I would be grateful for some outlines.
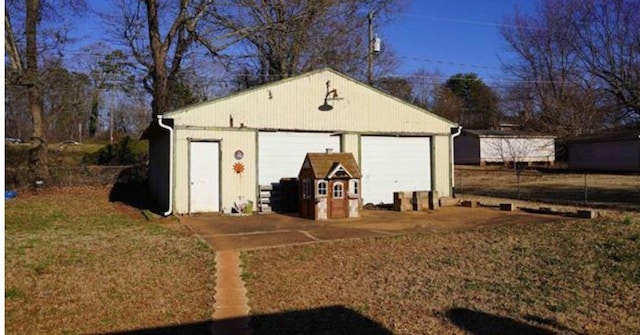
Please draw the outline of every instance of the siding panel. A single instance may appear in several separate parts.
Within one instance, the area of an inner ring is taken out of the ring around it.
[[[259,88],[218,100],[189,107],[170,114],[166,117],[174,118],[177,125],[230,127],[229,118],[233,117],[233,126],[238,127],[242,124],[247,128],[268,129],[370,132],[403,132],[448,133],[453,124],[413,106],[390,97],[366,86],[329,71],[312,73],[307,76]],[[326,93],[326,81],[330,82],[330,88],[338,90],[339,100],[328,101],[334,108],[330,111],[322,111],[317,108],[323,104]]]
[[[636,140],[628,141],[587,142],[570,143],[568,146],[569,160],[569,165],[570,169],[585,170],[614,171],[640,171],[640,141]]]
[[[433,144],[433,156],[432,158],[434,161],[432,174],[433,178],[433,189],[438,191],[438,197],[447,197],[451,196],[451,185],[453,169],[451,158],[451,146],[450,137],[444,136],[435,136],[432,138]]]

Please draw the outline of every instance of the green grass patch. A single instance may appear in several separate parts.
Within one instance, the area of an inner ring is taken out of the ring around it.
[[[209,248],[204,248],[198,240],[176,224],[165,225],[160,221],[149,224],[136,209],[109,202],[109,188],[77,187],[58,189],[35,196],[26,194],[5,203],[5,331],[9,334],[54,333],[109,333],[133,329],[151,329],[173,324],[186,324],[202,320],[203,315],[212,315],[215,271],[214,252]]]
[[[19,289],[15,287],[11,287],[5,290],[5,299],[15,299],[24,297],[24,293]]]

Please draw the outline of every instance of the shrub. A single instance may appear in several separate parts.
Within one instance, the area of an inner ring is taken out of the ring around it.
[[[622,222],[625,225],[630,225],[634,223],[634,221],[632,217],[628,215],[626,216],[625,217]]]

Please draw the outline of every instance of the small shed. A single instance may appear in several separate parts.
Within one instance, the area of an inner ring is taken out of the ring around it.
[[[575,137],[567,140],[568,162],[569,168],[573,170],[607,171],[614,172],[640,172],[640,129],[633,129],[629,130],[620,130],[604,132]]]
[[[454,158],[455,164],[475,164],[484,165],[488,163],[545,163],[553,166],[555,159],[555,137],[548,135],[528,134],[517,131],[497,130],[464,130],[463,128],[461,135],[454,139]]]
[[[319,220],[353,218],[359,217],[359,213],[361,193],[361,171],[352,153],[334,153],[329,150],[325,153],[307,153],[298,176],[299,184],[299,205],[301,217]]]

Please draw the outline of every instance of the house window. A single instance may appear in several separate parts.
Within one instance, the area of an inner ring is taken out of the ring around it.
[[[342,183],[340,182],[333,184],[333,198],[335,199],[339,199],[344,197],[344,188]]]
[[[306,199],[311,197],[312,193],[312,183],[310,179],[304,179],[302,184],[302,188],[303,198],[305,198]]]
[[[327,196],[328,181],[318,181],[317,186],[317,195],[321,197],[323,196]]]
[[[358,180],[350,180],[350,185],[349,189],[352,194],[354,195],[358,195],[359,193],[359,184]]]

